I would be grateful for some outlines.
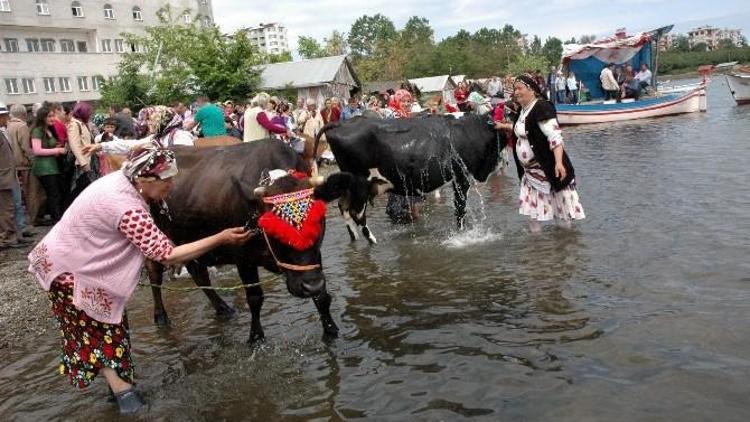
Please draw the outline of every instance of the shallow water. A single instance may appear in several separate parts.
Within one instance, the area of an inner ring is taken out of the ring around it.
[[[228,322],[218,321],[203,293],[164,293],[173,328],[165,332],[153,327],[150,292],[141,288],[129,307],[138,381],[152,407],[144,420],[340,420],[364,417],[379,420],[613,420],[746,420],[750,407],[750,219],[750,144],[750,107],[735,107],[722,78],[718,76],[709,90],[709,112],[647,120],[564,129],[587,218],[571,231],[547,225],[540,235],[530,235],[516,209],[517,178],[498,175],[470,192],[472,227],[465,233],[454,232],[451,195],[445,188],[441,200],[427,199],[425,220],[413,225],[394,226],[386,221],[383,198],[370,213],[371,226],[380,244],[350,243],[342,221],[331,212],[323,251],[334,317],[341,328],[341,338],[329,346],[320,341],[321,328],[313,303],[289,296],[282,282],[268,286],[262,315],[268,343],[259,349],[248,349],[249,313],[242,293],[223,295],[239,314]],[[0,420],[33,420],[117,418],[115,406],[106,402],[103,379],[85,392],[75,391],[56,373],[57,339],[54,330],[5,356],[0,371]],[[233,272],[221,272],[222,285],[236,282]],[[191,280],[179,280],[171,285],[190,286]]]

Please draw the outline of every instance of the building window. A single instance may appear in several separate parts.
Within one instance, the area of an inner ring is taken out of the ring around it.
[[[211,18],[209,17],[204,17],[203,20],[203,25],[206,27],[210,27],[212,23],[211,22]]]
[[[113,7],[109,4],[105,4],[103,9],[104,11],[104,15],[105,19],[115,19]]]
[[[79,91],[84,92],[89,91],[88,80],[89,79],[85,76],[78,76],[77,79],[78,87]]]
[[[41,48],[43,52],[54,52],[55,50],[55,40],[51,39],[41,39]]]
[[[10,1],[11,0],[0,0],[0,12],[11,12]]]
[[[54,93],[55,91],[55,87],[54,78],[48,77],[47,78],[43,78],[43,81],[46,93]]]
[[[202,5],[208,5],[208,0],[199,0],[199,4]]]
[[[23,78],[22,80],[23,90],[24,88],[24,93],[29,94],[35,94],[36,90],[35,86],[34,79],[30,78]]]
[[[62,92],[71,92],[70,78],[66,77],[60,77],[59,80],[60,88]]]
[[[118,53],[123,53],[124,51],[123,44],[123,40],[121,39],[115,39],[114,41],[115,51]]]
[[[37,14],[40,15],[48,15],[50,14],[48,1],[46,0],[36,0],[36,4]]]
[[[75,51],[75,43],[73,40],[65,39],[61,39],[60,42],[61,52],[66,53],[74,53]]]
[[[103,39],[101,42],[101,51],[105,53],[111,53],[112,51],[112,49],[111,40],[107,39]]]
[[[81,18],[84,17],[83,9],[80,2],[78,1],[74,1],[71,3],[72,15],[73,17],[77,17]]]
[[[133,7],[132,11],[133,19],[136,21],[141,21],[143,20],[142,16],[142,12],[140,8],[137,6],[135,7]]]
[[[92,89],[95,91],[99,91],[104,83],[104,77],[102,76],[93,76],[91,77],[92,85]]]
[[[77,46],[78,52],[84,53],[88,51],[87,48],[87,42],[85,41],[77,41]]]
[[[184,23],[187,24],[191,24],[192,20],[192,19],[190,15],[191,14],[185,13],[183,16]]]
[[[38,52],[40,51],[40,47],[39,40],[34,38],[28,38],[26,39],[27,47],[27,51],[30,52]]]
[[[6,78],[5,81],[6,88],[7,94],[15,95],[20,93],[18,88],[18,84],[16,79],[12,78]]]
[[[5,48],[6,52],[19,52],[18,39],[14,38],[5,38],[4,40]]]

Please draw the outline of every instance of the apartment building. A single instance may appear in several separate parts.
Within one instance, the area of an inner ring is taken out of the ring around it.
[[[257,26],[244,29],[250,41],[262,51],[268,54],[279,54],[289,51],[287,29],[282,25],[278,23],[272,23],[264,24],[262,23]]]
[[[734,46],[741,46],[743,40],[741,32],[741,29],[721,29],[707,25],[693,29],[688,32],[688,41],[691,48],[696,45],[702,43],[706,44],[709,50],[713,50],[719,48],[722,41],[725,40],[729,40]]]
[[[102,80],[117,75],[117,67],[122,53],[139,50],[140,46],[127,44],[122,33],[144,34],[146,27],[158,23],[156,12],[167,3],[171,6],[176,18],[187,24],[193,23],[197,19],[203,25],[213,25],[211,0],[0,0],[0,97],[3,102],[29,104],[45,101],[63,102],[81,100],[99,100]]]

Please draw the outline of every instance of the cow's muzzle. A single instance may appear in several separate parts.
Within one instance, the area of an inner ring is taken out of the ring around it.
[[[311,270],[302,272],[286,271],[286,282],[289,293],[296,297],[305,298],[316,297],[326,289],[326,281],[323,272],[320,270]]]

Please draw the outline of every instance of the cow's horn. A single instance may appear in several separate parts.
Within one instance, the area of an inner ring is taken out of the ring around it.
[[[322,176],[317,175],[319,176],[313,176],[309,178],[309,181],[310,185],[314,187],[323,185],[325,182],[325,178],[326,177]]]
[[[253,192],[256,197],[260,197],[264,196],[266,189],[266,187],[261,187],[263,186],[255,188]]]

